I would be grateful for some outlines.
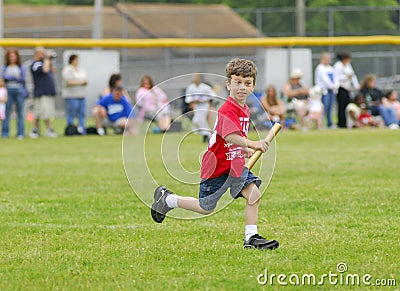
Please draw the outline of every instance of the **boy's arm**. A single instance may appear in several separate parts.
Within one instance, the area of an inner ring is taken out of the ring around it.
[[[262,140],[256,141],[250,140],[236,133],[231,133],[224,138],[227,142],[243,147],[247,147],[256,150],[260,150],[264,153],[268,148],[269,144],[266,140]]]

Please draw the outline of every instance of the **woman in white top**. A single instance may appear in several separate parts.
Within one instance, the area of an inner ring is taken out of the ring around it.
[[[351,65],[351,57],[349,53],[345,52],[341,53],[338,53],[337,56],[338,61],[334,64],[335,75],[339,83],[339,87],[337,95],[338,109],[338,127],[346,128],[346,120],[345,107],[349,104],[350,100],[350,93],[353,91],[358,90],[360,86],[357,78]]]
[[[63,89],[62,94],[65,99],[66,103],[66,117],[67,125],[74,125],[74,117],[78,118],[78,125],[77,129],[80,134],[85,134],[86,101],[85,96],[86,96],[87,76],[85,70],[79,67],[78,64],[79,60],[77,54],[72,54],[69,58],[69,65],[64,68],[62,72],[63,84]]]
[[[327,125],[329,128],[333,126],[332,119],[331,115],[333,106],[334,106],[335,98],[337,91],[338,83],[335,75],[334,68],[330,65],[331,61],[330,54],[325,52],[321,56],[320,60],[320,64],[316,67],[315,72],[315,85],[322,89],[322,102],[324,106],[324,114],[327,121]]]

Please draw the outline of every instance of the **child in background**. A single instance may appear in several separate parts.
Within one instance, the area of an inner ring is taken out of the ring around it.
[[[365,127],[376,126],[376,125],[372,116],[368,110],[366,104],[364,103],[360,105],[361,111],[361,112],[358,118],[359,122],[365,126]]]
[[[6,105],[8,98],[7,88],[6,90],[4,79],[0,78],[0,119],[2,122],[5,118]]]
[[[226,85],[230,95],[219,110],[213,132],[209,140],[208,148],[202,159],[201,168],[201,179],[199,193],[199,198],[179,196],[174,194],[164,186],[159,186],[154,193],[154,202],[152,206],[151,213],[153,220],[159,224],[163,221],[167,213],[175,208],[180,208],[206,215],[212,213],[223,194],[230,188],[230,193],[233,199],[241,197],[246,199],[245,214],[246,225],[245,230],[244,248],[269,249],[276,249],[280,244],[275,240],[268,240],[259,235],[257,230],[258,208],[261,196],[259,188],[262,180],[245,167],[245,157],[250,157],[255,150],[267,151],[269,144],[266,140],[255,141],[246,139],[250,124],[250,110],[246,103],[248,96],[254,91],[257,72],[256,65],[251,61],[237,58],[231,60],[226,67]]]
[[[309,89],[309,112],[307,116],[307,120],[312,123],[316,123],[315,124],[316,129],[321,129],[322,127],[323,118],[324,110],[324,106],[322,102],[322,90],[319,86],[315,86]]]

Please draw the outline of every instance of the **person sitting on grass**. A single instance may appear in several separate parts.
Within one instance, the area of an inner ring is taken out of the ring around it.
[[[155,222],[162,223],[167,213],[175,208],[180,208],[206,215],[212,213],[221,197],[229,187],[232,198],[244,197],[246,201],[245,212],[245,218],[246,224],[245,231],[244,248],[269,249],[276,249],[280,244],[275,240],[268,240],[258,234],[257,226],[258,216],[258,208],[261,196],[259,188],[262,180],[245,167],[245,157],[251,156],[255,149],[264,152],[268,149],[269,143],[265,140],[248,140],[247,135],[250,124],[250,111],[246,103],[248,96],[254,91],[257,72],[257,67],[252,61],[235,58],[226,65],[226,85],[230,95],[219,110],[214,130],[210,138],[207,150],[203,156],[201,166],[201,179],[199,193],[199,198],[178,196],[164,186],[157,187],[154,193],[154,202],[151,209],[151,216]]]
[[[270,84],[265,91],[265,96],[263,96],[260,100],[261,104],[264,109],[269,115],[274,122],[278,122],[283,126],[281,127],[285,128],[285,123],[286,109],[284,104],[283,101],[278,98],[277,93],[276,87],[272,84]]]
[[[360,92],[365,96],[366,104],[368,109],[373,116],[377,116],[380,115],[383,119],[386,126],[390,129],[398,130],[399,126],[399,121],[393,108],[389,107],[383,105],[382,100],[384,97],[384,93],[376,87],[376,78],[374,74],[367,74],[365,77],[361,86]]]
[[[382,98],[382,102],[383,106],[392,108],[394,111],[398,120],[400,120],[400,103],[398,99],[398,95],[397,91],[392,89],[385,93],[384,98]]]
[[[349,128],[363,128],[372,126],[375,127],[383,127],[383,120],[379,118],[373,118],[367,109],[366,100],[362,93],[358,93],[354,98],[354,100],[347,105],[345,109],[347,126]]]
[[[165,132],[170,126],[171,122],[171,118],[169,102],[168,98],[165,92],[158,86],[154,86],[153,81],[151,77],[146,75],[141,78],[140,86],[136,92],[136,105],[139,109],[138,114],[138,120],[141,124],[145,120],[156,121],[158,128],[153,129],[154,132]]]
[[[302,128],[305,130],[307,129],[306,122],[305,120],[308,112],[309,107],[308,100],[308,87],[304,85],[301,81],[303,74],[300,69],[293,69],[291,73],[288,81],[283,85],[282,90],[283,97],[287,100],[286,107],[287,111],[295,110],[298,119]]]
[[[93,110],[93,116],[96,123],[96,127],[98,135],[103,136],[105,133],[104,127],[110,127],[114,129],[116,133],[121,133],[125,130],[126,134],[132,135],[137,133],[133,121],[134,114],[131,115],[133,107],[128,101],[123,94],[123,89],[122,85],[115,84],[111,89],[111,93],[105,96],[98,100]]]

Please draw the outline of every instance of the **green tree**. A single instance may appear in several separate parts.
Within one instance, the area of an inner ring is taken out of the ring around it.
[[[333,17],[335,35],[373,34],[374,33],[396,33],[397,24],[393,22],[394,16],[399,12],[396,10],[374,10],[364,10],[342,11],[334,10]],[[308,1],[308,7],[312,8],[321,7],[356,6],[365,6],[369,7],[384,6],[394,6],[398,5],[396,0],[319,0]],[[328,11],[320,11],[307,13],[306,22],[306,26],[308,34],[327,35],[329,30],[329,16]]]

